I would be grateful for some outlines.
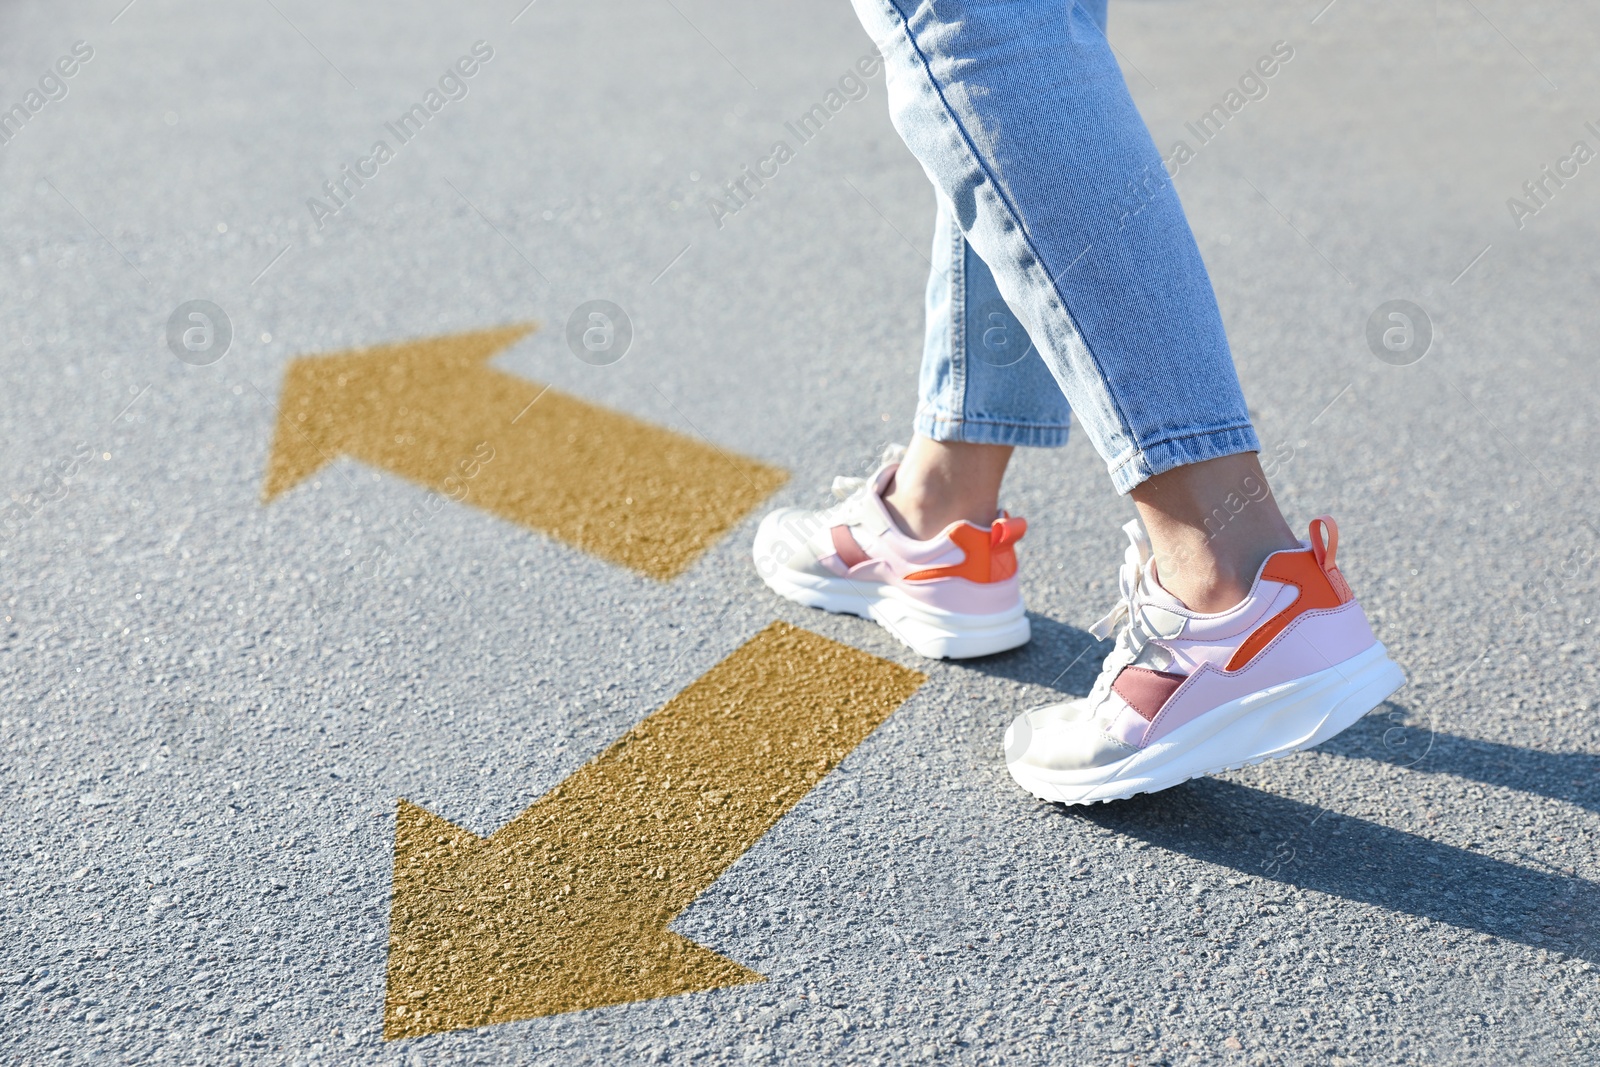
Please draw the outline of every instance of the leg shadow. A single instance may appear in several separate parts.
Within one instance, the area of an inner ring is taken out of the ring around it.
[[[1157,794],[1086,808],[1062,808],[1063,817],[1080,818],[1169,850],[1255,876],[1452,925],[1524,944],[1556,950],[1600,963],[1600,886],[1584,880],[1541,872],[1230,782],[1204,778]]]
[[[1318,750],[1348,758],[1380,761],[1422,772],[1445,773],[1571,803],[1600,813],[1600,756],[1577,752],[1545,752],[1433,731],[1410,721],[1414,718],[1405,706],[1389,702],[1343,733],[1319,746]]]
[[[1111,644],[1097,640],[1085,631],[1029,611],[1032,636],[1028,644],[1011,651],[981,658],[954,662],[982,674],[1055,689],[1069,697],[1087,694],[1099,672],[1100,664]]]

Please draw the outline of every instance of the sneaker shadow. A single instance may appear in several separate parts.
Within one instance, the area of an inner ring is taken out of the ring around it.
[[[1600,812],[1600,756],[1579,752],[1545,752],[1434,731],[1426,724],[1415,724],[1407,707],[1390,701],[1341,734],[1319,746],[1318,750],[1347,758],[1380,761],[1420,772],[1449,774],[1578,805],[1594,812]]]
[[[1054,689],[1068,696],[1081,696],[1087,694],[1099,672],[1101,661],[1112,643],[1098,640],[1085,631],[1032,612],[1028,612],[1032,637],[1027,644],[1017,649],[985,657],[950,662],[981,674]]]
[[[1080,818],[1160,847],[1246,874],[1528,945],[1572,954],[1592,962],[1600,962],[1600,885],[1581,879],[1539,871],[1231,782],[1208,777],[1163,792],[1085,808],[1058,808],[1063,818]]]

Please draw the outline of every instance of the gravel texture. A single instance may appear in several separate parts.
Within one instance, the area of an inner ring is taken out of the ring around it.
[[[880,75],[719,229],[712,201],[871,48],[846,4],[671,1],[328,4],[16,0],[0,12],[0,107],[19,100],[80,40],[94,53],[0,152],[0,469],[9,502],[0,525],[0,923],[0,1059],[16,1063],[616,1063],[1572,1064],[1596,1059],[1600,797],[1597,697],[1596,312],[1600,171],[1587,163],[1519,226],[1506,202],[1583,141],[1600,150],[1600,13],[1574,5],[1306,3],[1117,0],[1110,21],[1130,85],[1164,151],[1279,39],[1296,57],[1176,177],[1217,289],[1282,504],[1297,525],[1328,511],[1342,523],[1340,564],[1411,683],[1393,701],[1321,750],[1116,805],[1066,810],[1034,802],[1008,780],[999,739],[1018,709],[1090,686],[1099,652],[1083,629],[1110,604],[1127,511],[1085,443],[1018,456],[1006,502],[1032,524],[1019,553],[1036,639],[1019,652],[963,665],[920,663],[873,624],[795,609],[765,591],[747,560],[753,513],[674,581],[659,582],[347,458],[264,505],[263,484],[285,370],[295,357],[531,321],[545,323],[492,366],[789,472],[773,503],[821,502],[833,474],[855,474],[912,416],[933,197],[887,120]],[[927,674],[928,681],[686,910],[672,927],[768,981],[399,1042],[382,1040],[396,800],[402,796],[479,837],[492,834],[777,618]],[[494,55],[341,209],[318,219],[307,205],[480,40]],[[1434,335],[1422,360],[1398,367],[1368,349],[1368,316],[1394,298],[1424,307]],[[232,324],[229,351],[205,366],[173,357],[167,321],[186,300],[214,301]],[[594,299],[624,308],[634,331],[626,357],[600,366],[569,349],[567,318]]]

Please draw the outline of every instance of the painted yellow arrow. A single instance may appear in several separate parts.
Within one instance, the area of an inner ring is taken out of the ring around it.
[[[677,575],[787,478],[783,471],[491,368],[486,361],[534,329],[531,325],[512,327],[398,343],[293,361],[286,372],[278,422],[263,488],[268,503],[339,456],[345,454],[664,581]]]
[[[759,981],[762,976],[668,929],[668,925],[918,687],[926,676],[776,621],[489,838],[480,838],[402,799],[397,818],[384,1034],[390,1040]]]

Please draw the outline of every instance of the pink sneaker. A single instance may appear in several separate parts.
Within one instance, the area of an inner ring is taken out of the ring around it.
[[[784,507],[767,515],[758,529],[752,552],[761,578],[780,595],[804,605],[873,619],[913,650],[929,658],[971,658],[1013,649],[1029,641],[1030,630],[1018,584],[1014,544],[1025,534],[1026,522],[1003,513],[987,528],[967,522],[953,523],[934,539],[918,541],[901,532],[885,508],[881,494],[896,470],[905,449],[893,445],[870,478],[836,478],[832,490],[841,503],[823,511]]]
[[[1120,799],[1315,746],[1353,724],[1405,684],[1404,673],[1388,657],[1335,564],[1338,529],[1330,517],[1312,521],[1309,543],[1268,556],[1249,594],[1239,605],[1215,615],[1192,612],[1160,586],[1143,526],[1136,520],[1124,527],[1132,542],[1120,575],[1121,599],[1091,632],[1104,640],[1119,623],[1123,627],[1088,697],[1031,710],[1016,719],[1005,736],[1005,757],[1014,780],[1043,800],[1075,804]]]

